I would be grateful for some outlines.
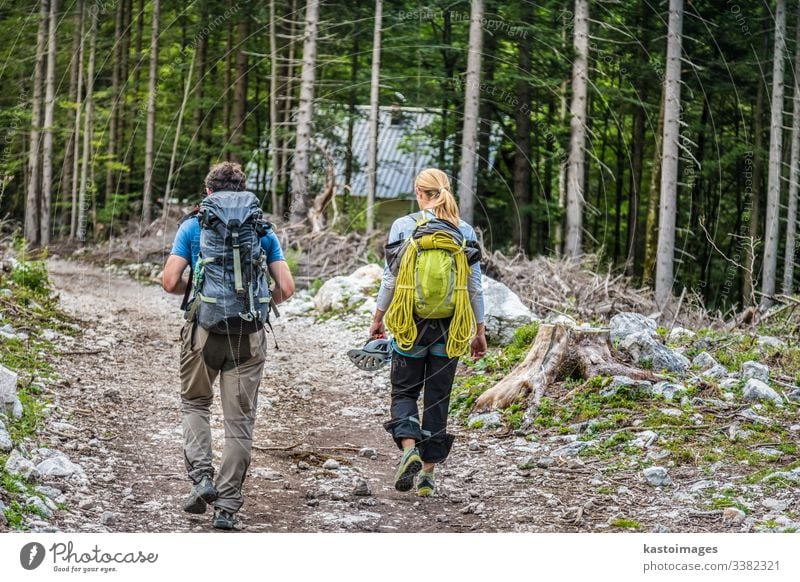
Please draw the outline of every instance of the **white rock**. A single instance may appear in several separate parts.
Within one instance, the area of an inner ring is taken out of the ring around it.
[[[18,402],[16,388],[18,377],[16,373],[1,365],[0,366],[0,413],[11,414],[14,406],[14,402]]]
[[[671,485],[672,481],[664,467],[656,466],[652,467],[649,467],[643,470],[643,475],[649,484],[655,487],[659,487]]]
[[[701,375],[704,379],[717,380],[726,377],[728,373],[726,368],[719,364],[718,364],[704,371],[703,371]]]
[[[646,430],[639,433],[637,437],[631,441],[630,445],[640,448],[648,448],[652,446],[657,440],[659,436],[656,432],[650,430]]]
[[[766,498],[761,501],[762,506],[772,511],[781,512],[785,510],[789,507],[789,503],[790,502],[773,498]]]
[[[643,333],[651,337],[655,336],[657,327],[656,321],[637,313],[627,312],[623,312],[612,317],[609,323],[610,329],[610,338],[612,342],[621,341],[632,334]]]
[[[595,443],[592,441],[574,441],[556,449],[551,452],[552,457],[570,457],[578,455],[581,451]]]
[[[467,426],[470,428],[496,428],[503,425],[502,416],[497,410],[492,412],[479,414],[474,414],[470,415],[467,422]]]
[[[779,338],[772,336],[759,336],[757,340],[758,345],[776,348],[781,348],[786,347],[786,343]]]
[[[698,354],[693,358],[692,362],[692,366],[701,370],[707,370],[719,364],[708,352],[704,351]]]
[[[746,380],[754,378],[765,383],[769,381],[769,368],[765,365],[755,361],[745,361],[741,367],[741,376]]]
[[[515,331],[522,326],[538,319],[530,309],[524,305],[518,296],[505,285],[500,282],[483,275],[482,281],[485,310],[485,323],[487,336],[503,345],[509,343],[513,338]]]
[[[667,340],[670,342],[675,343],[680,341],[684,339],[692,338],[696,336],[695,332],[685,328],[681,327],[676,327],[669,331]]]
[[[655,371],[665,370],[675,373],[682,373],[689,365],[689,360],[684,356],[659,343],[652,332],[647,330],[629,334],[620,340],[619,349],[628,354],[640,365],[648,364]]]
[[[72,462],[67,456],[60,452],[56,452],[38,464],[36,468],[39,473],[42,477],[68,477],[74,474],[80,474],[84,472],[82,467],[78,464]]]
[[[47,519],[53,518],[53,511],[48,506],[41,498],[34,496],[29,496],[26,501],[26,506],[33,508],[38,514]]]
[[[13,447],[13,443],[10,435],[6,429],[4,423],[0,419],[0,451],[5,452],[11,451]]]
[[[323,465],[323,469],[330,470],[338,470],[340,467],[340,463],[334,459],[327,459]]]
[[[764,382],[755,378],[751,378],[744,387],[743,392],[744,399],[750,401],[771,401],[778,406],[783,406],[783,400],[781,396]]]
[[[685,386],[667,381],[661,381],[652,386],[652,393],[655,395],[662,395],[666,401],[672,401],[677,396],[684,394],[687,390]]]
[[[6,462],[5,467],[6,472],[10,474],[16,474],[21,476],[25,479],[31,481],[38,478],[39,474],[35,466],[32,461],[22,456],[17,449],[13,449],[10,454]]]
[[[348,276],[336,276],[325,282],[314,297],[314,302],[318,311],[322,313],[333,311],[349,311],[361,305],[367,297],[374,295],[376,289],[379,284],[383,274],[383,270],[378,264],[369,264],[360,268]]]
[[[722,379],[719,383],[720,388],[724,390],[729,390],[739,385],[740,380],[736,378],[729,378],[731,377]]]
[[[573,318],[564,314],[558,314],[549,316],[545,320],[545,322],[555,325],[559,324],[564,325],[568,327],[577,328],[579,327],[577,321]]]

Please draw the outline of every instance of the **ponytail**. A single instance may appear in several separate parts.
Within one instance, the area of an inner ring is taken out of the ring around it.
[[[427,199],[434,203],[428,207],[436,216],[439,220],[446,220],[458,228],[460,221],[460,217],[457,203],[451,191],[450,183],[447,176],[443,171],[432,168],[421,171],[415,181],[415,186],[420,188],[424,193]]]

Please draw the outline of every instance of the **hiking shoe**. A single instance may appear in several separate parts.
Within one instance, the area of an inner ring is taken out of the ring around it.
[[[207,504],[213,502],[217,497],[217,492],[210,476],[204,476],[201,481],[193,486],[191,492],[184,502],[183,509],[187,512],[193,514],[204,514],[207,508]]]
[[[395,474],[395,488],[399,491],[408,491],[412,488],[416,474],[422,469],[422,461],[417,448],[413,447],[405,450],[400,462],[399,466]]]
[[[418,496],[425,497],[430,497],[435,495],[435,483],[433,473],[419,472],[417,479],[416,491]]]
[[[234,513],[221,508],[214,508],[214,517],[212,523],[213,528],[224,530],[233,530],[237,520]]]

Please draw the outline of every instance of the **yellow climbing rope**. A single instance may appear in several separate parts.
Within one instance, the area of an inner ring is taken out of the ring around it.
[[[439,249],[452,254],[455,262],[455,272],[453,294],[451,300],[454,310],[449,329],[446,347],[447,356],[451,358],[465,355],[468,351],[470,341],[476,332],[476,319],[469,300],[467,282],[470,269],[463,246],[459,246],[447,232],[436,232],[410,241],[402,257],[396,282],[395,294],[386,316],[386,324],[401,350],[410,351],[413,347],[417,337],[417,329],[413,317],[415,304],[417,261],[418,251],[423,250]]]

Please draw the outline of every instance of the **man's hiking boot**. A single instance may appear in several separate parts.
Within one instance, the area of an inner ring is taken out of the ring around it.
[[[229,511],[221,508],[214,508],[214,516],[212,524],[213,528],[224,530],[233,530],[236,521],[235,513]]]
[[[195,514],[201,514],[205,513],[208,503],[213,503],[217,497],[217,492],[210,476],[204,476],[199,483],[193,485],[191,493],[186,499],[183,506],[185,512]]]
[[[408,491],[412,488],[416,474],[422,469],[422,461],[417,448],[413,447],[408,449],[405,449],[398,468],[395,474],[395,488],[399,491]]]
[[[418,496],[425,497],[432,497],[435,493],[435,483],[433,473],[428,473],[420,471],[417,477],[417,482],[416,491]]]

